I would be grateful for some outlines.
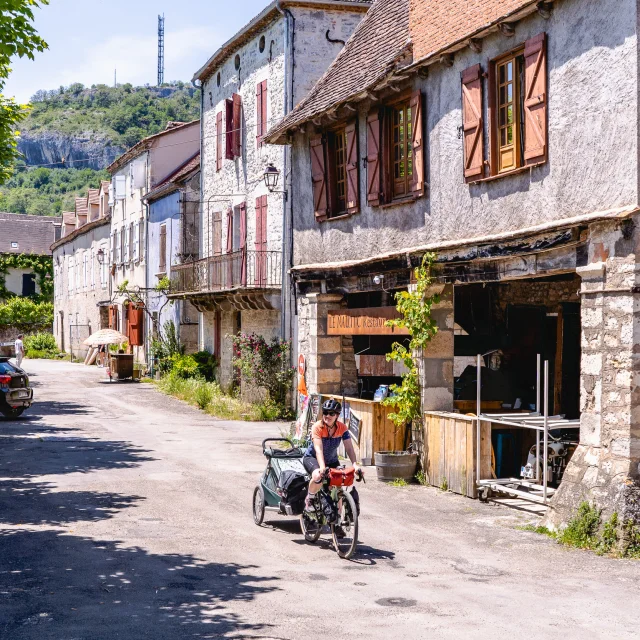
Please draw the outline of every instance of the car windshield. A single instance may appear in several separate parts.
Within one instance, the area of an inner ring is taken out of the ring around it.
[[[12,374],[16,372],[17,370],[12,364],[6,361],[0,361],[0,374]]]

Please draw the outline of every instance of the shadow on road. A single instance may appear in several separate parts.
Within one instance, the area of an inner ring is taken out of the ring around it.
[[[253,567],[235,564],[205,563],[190,555],[157,555],[140,548],[123,548],[116,542],[99,541],[53,531],[33,532],[12,530],[0,532],[0,591],[3,595],[3,614],[0,623],[0,637],[21,640],[57,638],[89,638],[99,640],[150,638],[154,639],[248,637],[243,633],[264,630],[266,625],[249,622],[228,608],[231,603],[251,601],[260,595],[276,590],[275,578],[251,575]]]
[[[121,509],[133,507],[145,497],[86,491],[55,491],[55,485],[48,483],[40,483],[17,479],[15,480],[0,481],[0,525],[57,525],[81,521],[96,521],[111,518]]]

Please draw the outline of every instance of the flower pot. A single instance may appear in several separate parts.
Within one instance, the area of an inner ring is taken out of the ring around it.
[[[414,478],[416,471],[419,454],[405,451],[382,451],[380,452],[375,452],[375,463],[378,480],[389,482],[399,478],[410,482]]]

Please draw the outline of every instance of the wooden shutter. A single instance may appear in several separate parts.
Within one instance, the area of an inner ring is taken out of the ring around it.
[[[233,115],[234,107],[232,99],[226,99],[225,102],[226,111],[225,116],[225,125],[226,129],[225,140],[225,159],[232,160],[234,159],[233,150],[233,134],[234,130]]]
[[[381,171],[382,167],[381,138],[381,121],[379,109],[375,109],[368,114],[367,121],[367,202],[374,207],[380,205],[383,201],[381,190]]]
[[[359,161],[358,146],[357,123],[355,122],[348,124],[345,129],[347,150],[346,154],[347,202],[347,212],[352,214],[359,212]]]
[[[247,224],[246,203],[244,202],[239,205],[240,211],[240,238],[241,264],[241,280],[242,286],[246,286],[247,282],[247,254],[246,250],[247,228]]]
[[[412,192],[414,196],[419,197],[424,195],[424,157],[423,134],[423,97],[421,91],[417,91],[412,94],[410,104],[411,112],[412,134],[412,153],[413,157],[412,172]]]
[[[223,142],[222,119],[222,112],[218,112],[216,116],[216,171],[220,171],[222,167],[222,148]]]
[[[164,272],[166,269],[166,225],[161,225],[160,229],[159,242],[159,268],[160,272]]]
[[[311,166],[313,197],[313,201],[315,216],[318,221],[326,220],[328,212],[327,189],[327,181],[325,155],[325,141],[322,135],[319,134],[312,137],[310,141]]]
[[[129,330],[128,334],[130,346],[143,346],[143,332],[144,312],[141,307],[129,306]]]
[[[525,123],[524,162],[525,166],[537,164],[546,161],[548,144],[547,121],[547,106],[548,102],[547,87],[547,73],[546,34],[542,33],[525,42],[525,85],[524,108]]]
[[[256,225],[255,240],[256,262],[255,284],[258,286],[266,286],[267,248],[267,206],[268,200],[266,195],[256,198]]]
[[[233,254],[233,209],[229,208],[227,212],[227,241],[226,250],[227,254]],[[230,288],[233,286],[233,260],[230,256],[227,260],[227,287]]]
[[[259,148],[263,143],[263,138],[266,133],[268,128],[267,123],[267,80],[266,80],[256,85],[256,117],[257,123],[256,132],[257,144]]]
[[[123,306],[123,334],[126,336],[130,346],[131,346],[130,323],[130,303],[124,303]]]
[[[240,157],[242,154],[242,147],[241,143],[242,137],[242,101],[241,96],[237,94],[233,94],[233,99],[232,138],[232,152],[234,157]]]
[[[462,85],[462,107],[464,150],[464,176],[467,181],[472,181],[483,176],[483,161],[484,153],[482,107],[482,66],[478,64],[463,71],[461,75]]]

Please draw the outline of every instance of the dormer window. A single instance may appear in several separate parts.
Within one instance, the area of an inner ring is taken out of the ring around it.
[[[18,249],[19,247],[19,243],[15,241],[12,241],[11,244],[11,248],[14,249]]]

